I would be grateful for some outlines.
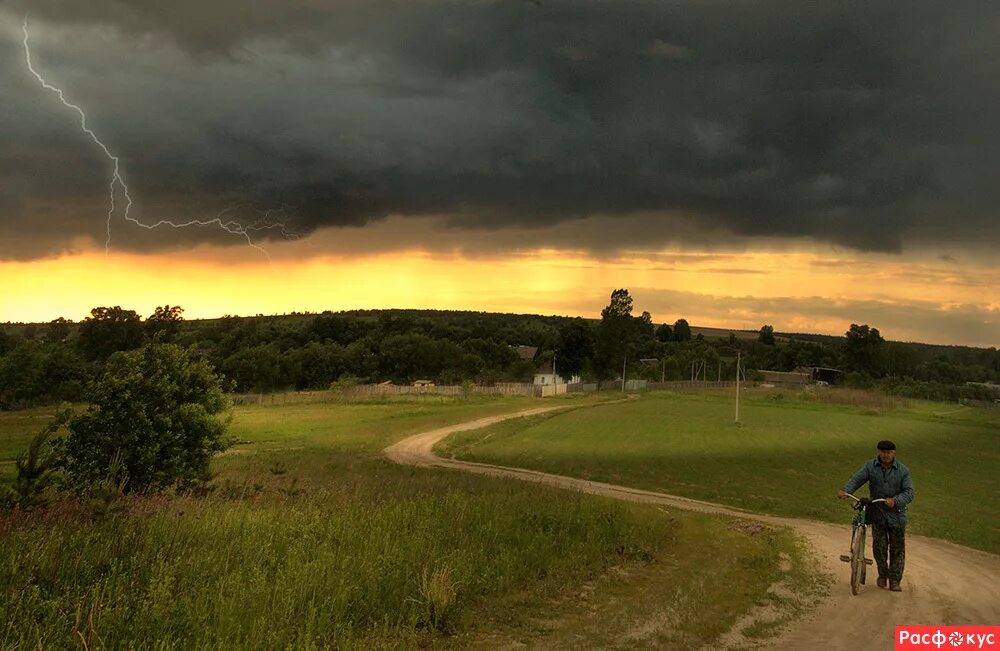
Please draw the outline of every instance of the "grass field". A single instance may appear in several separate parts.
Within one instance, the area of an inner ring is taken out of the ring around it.
[[[848,523],[851,511],[833,496],[866,460],[874,455],[876,441],[889,438],[898,445],[897,458],[911,469],[916,497],[908,512],[911,532],[945,539],[1000,554],[1000,491],[996,490],[1000,463],[1000,413],[940,403],[877,401],[875,408],[859,394],[831,392],[820,399],[764,390],[748,393],[741,403],[741,426],[735,425],[733,395],[650,393],[637,400],[501,424],[486,430],[458,434],[443,442],[438,451],[465,459],[516,466],[683,495],[760,512]]]
[[[430,645],[467,647],[545,643],[550,646],[698,647],[708,644],[754,606],[776,605],[784,618],[793,617],[822,587],[806,550],[789,533],[764,527],[746,527],[734,520],[619,503],[549,488],[452,472],[395,466],[380,454],[386,445],[416,431],[553,402],[516,398],[453,398],[423,397],[370,402],[314,403],[240,408],[234,412],[231,432],[238,443],[215,460],[215,489],[207,496],[134,497],[111,502],[65,500],[42,512],[0,512],[0,649],[33,648],[408,648]],[[0,414],[0,459],[10,462],[51,411]],[[593,404],[605,398],[561,398],[567,406]],[[780,621],[758,621],[752,634],[771,631]],[[787,591],[767,592],[774,583],[786,583],[798,596],[789,600]],[[669,628],[649,627],[653,618],[669,618]]]

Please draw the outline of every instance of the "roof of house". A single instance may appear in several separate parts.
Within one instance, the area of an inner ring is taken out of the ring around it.
[[[528,361],[533,360],[539,347],[520,345],[518,346],[511,346],[522,360]]]

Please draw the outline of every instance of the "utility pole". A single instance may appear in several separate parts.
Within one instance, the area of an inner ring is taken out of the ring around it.
[[[666,357],[664,357],[662,361],[661,368],[661,383],[665,382],[665,365]]]
[[[738,352],[736,371],[736,398],[735,421],[738,425],[739,422],[739,411],[740,373],[740,353]]]
[[[627,360],[627,355],[623,358],[623,362],[622,385],[622,393],[625,394],[625,384],[626,380],[625,380]]]

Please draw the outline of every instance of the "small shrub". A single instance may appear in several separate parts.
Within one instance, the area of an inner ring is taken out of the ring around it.
[[[7,489],[6,494],[0,495],[0,505],[9,508],[16,506],[26,511],[46,504],[44,492],[54,483],[60,462],[59,453],[51,443],[50,438],[64,427],[72,416],[72,412],[68,409],[58,412],[53,420],[34,435],[27,449],[16,458],[16,476],[13,489]]]
[[[457,586],[448,567],[441,567],[431,570],[425,566],[421,574],[419,589],[420,597],[419,601],[423,610],[419,624],[432,630],[445,632],[449,629],[458,594]]]
[[[330,390],[337,393],[344,393],[355,387],[360,383],[360,379],[356,375],[345,373],[330,385]]]

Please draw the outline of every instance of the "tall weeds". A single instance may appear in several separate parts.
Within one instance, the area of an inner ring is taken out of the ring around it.
[[[663,524],[639,522],[624,506],[533,488],[472,493],[464,491],[351,504],[317,495],[285,502],[235,502],[218,498],[160,498],[147,509],[143,498],[128,499],[129,509],[90,522],[72,516],[6,529],[0,554],[0,648],[34,648],[41,639],[45,646],[144,647],[151,641],[181,648],[262,648],[349,646],[376,635],[398,642],[423,631],[448,632],[470,603],[531,584],[542,577],[581,578],[618,561],[621,547],[659,548],[670,537]]]

